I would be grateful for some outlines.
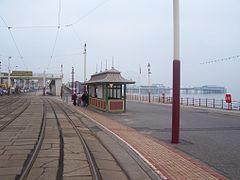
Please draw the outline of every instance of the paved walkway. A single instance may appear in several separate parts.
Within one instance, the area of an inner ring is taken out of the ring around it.
[[[190,179],[188,180],[203,179],[203,180],[210,179],[227,179],[206,165],[169,146],[164,143],[157,140],[149,136],[140,133],[133,129],[114,121],[113,120],[87,108],[82,108],[76,107],[77,110],[82,113],[86,116],[99,124],[118,136],[118,138],[125,142],[141,157],[145,159],[150,166],[160,175],[162,179],[174,179],[183,180]]]

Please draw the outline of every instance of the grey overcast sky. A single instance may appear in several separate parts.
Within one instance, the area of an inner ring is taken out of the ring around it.
[[[11,65],[12,70],[30,70],[37,72],[60,73],[60,64],[64,65],[65,82],[70,81],[71,73],[71,66],[75,67],[77,80],[83,81],[83,45],[87,42],[87,77],[96,72],[96,63],[99,71],[102,61],[102,69],[105,69],[107,59],[109,69],[114,55],[114,66],[127,78],[147,85],[147,63],[151,63],[151,83],[161,83],[167,86],[172,87],[173,34],[173,24],[172,20],[173,14],[173,0],[167,0],[60,0],[0,0],[0,44],[0,59],[2,63],[2,71],[7,71],[8,56],[12,56]],[[240,94],[239,72],[240,66],[240,57],[208,64],[201,64],[202,62],[240,55],[240,15],[239,11],[240,5],[240,0],[180,0],[181,42],[180,56],[181,60],[181,87],[187,87],[207,85],[221,85],[227,87],[230,93]],[[139,66],[140,66],[143,74],[139,75]],[[10,33],[6,25],[11,27]],[[57,27],[60,19],[59,32]],[[11,32],[16,44],[16,46],[11,36]]]

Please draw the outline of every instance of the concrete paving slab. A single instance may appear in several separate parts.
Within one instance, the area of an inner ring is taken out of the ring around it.
[[[117,180],[129,180],[129,179],[123,172],[119,171],[112,171],[100,170],[100,171],[102,178],[102,179],[107,180],[114,180],[112,179]]]
[[[33,167],[30,172],[27,178],[27,180],[31,180],[40,178],[43,173],[44,173],[44,169],[42,168],[35,168]]]
[[[97,165],[100,170],[108,170],[117,171],[121,171],[121,169],[118,164],[114,161],[105,160],[99,159],[95,159]]]
[[[24,163],[24,160],[1,160],[0,163],[0,168],[17,167],[22,167]]]
[[[88,163],[83,161],[85,163],[76,167],[76,165],[64,165],[64,170],[63,175],[64,177],[71,176],[89,176],[91,175],[91,171],[90,171]]]
[[[69,153],[65,153],[64,156],[64,160],[79,160],[86,161],[87,159],[85,153],[73,154],[71,153],[67,154]]]
[[[0,179],[5,180],[14,180],[15,179],[15,175],[7,175],[5,176],[0,176]]]
[[[34,163],[34,167],[37,168],[54,168],[58,167],[58,158],[41,158],[39,157]]]
[[[16,145],[12,145],[10,146],[4,146],[6,147],[3,149],[7,150],[29,150],[34,148],[34,145],[20,145],[16,146],[18,145],[14,146]]]
[[[41,150],[38,155],[38,157],[41,157],[39,158],[44,157],[59,157],[59,150],[57,150],[53,149],[55,150],[51,149],[49,150]]]
[[[30,180],[34,179],[43,180],[56,180],[57,170],[57,168],[44,168],[46,169],[38,168],[34,168],[33,171],[31,171],[27,179]]]
[[[3,146],[10,145],[14,144],[10,141],[0,141],[0,145]]]
[[[93,179],[92,176],[73,176],[69,177],[71,176],[67,177],[69,176],[65,176],[64,175],[63,180],[92,180]]]
[[[95,152],[94,154],[94,158],[96,159],[103,160],[113,161],[114,160],[112,156],[108,153],[99,152]]]
[[[0,155],[4,154],[5,150],[0,150]]]
[[[0,160],[5,160],[10,159],[11,155],[0,155]]]
[[[23,155],[31,153],[30,152],[30,150],[26,150],[24,149],[20,150],[16,149],[12,149],[10,150],[6,150],[4,153],[4,155]]]
[[[41,150],[48,150],[52,148],[53,146],[53,144],[49,143],[43,143],[41,147]],[[59,147],[59,144],[55,144],[58,145],[55,147]]]
[[[23,159],[23,160],[27,159],[28,154],[19,154],[15,155],[11,155],[9,159],[14,160]]]
[[[10,167],[6,168],[0,168],[0,176],[5,175],[15,175],[20,173],[22,169],[22,167]]]

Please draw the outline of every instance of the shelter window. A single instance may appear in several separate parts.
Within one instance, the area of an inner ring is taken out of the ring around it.
[[[103,96],[103,86],[102,85],[98,85],[96,88],[96,96],[97,98],[101,98],[102,100]]]
[[[114,85],[111,87],[110,85],[108,89],[109,89],[108,92],[108,97],[111,99],[121,99],[122,97],[122,85]]]

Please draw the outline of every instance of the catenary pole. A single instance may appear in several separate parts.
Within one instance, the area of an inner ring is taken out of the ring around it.
[[[172,143],[176,144],[179,143],[180,119],[180,50],[179,25],[179,0],[173,0],[173,18],[174,38],[174,51],[173,70],[173,91],[172,118]]]
[[[10,66],[10,62],[11,56],[9,56],[8,59],[8,97],[10,94],[10,89],[11,91],[10,87],[11,89],[11,85],[10,72],[11,74]]]

